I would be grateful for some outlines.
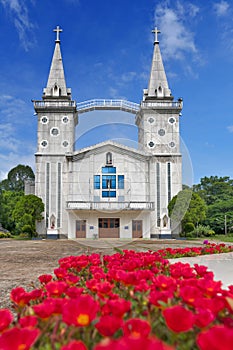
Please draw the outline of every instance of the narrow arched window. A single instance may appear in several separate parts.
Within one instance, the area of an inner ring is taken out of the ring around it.
[[[61,94],[61,90],[56,83],[53,88],[53,96],[60,96]]]
[[[109,151],[106,155],[106,165],[112,165],[112,153],[110,152]]]

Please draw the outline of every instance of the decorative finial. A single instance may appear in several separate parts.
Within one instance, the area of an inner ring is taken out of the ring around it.
[[[57,29],[52,30],[57,33],[56,40],[56,42],[60,42],[59,33],[63,31],[58,25],[56,28]]]
[[[157,43],[159,43],[158,36],[159,32],[160,34],[161,32],[156,26],[154,30],[152,30],[152,33],[156,34],[155,35],[155,39],[154,44]]]

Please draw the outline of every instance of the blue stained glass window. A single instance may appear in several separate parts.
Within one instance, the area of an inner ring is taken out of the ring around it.
[[[102,175],[102,189],[116,189],[116,176],[114,175]]]
[[[116,191],[102,191],[102,197],[116,197]]]
[[[102,167],[102,173],[116,173],[116,167]]]
[[[118,189],[124,189],[124,175],[118,175]]]
[[[94,189],[100,189],[100,175],[94,175]]]

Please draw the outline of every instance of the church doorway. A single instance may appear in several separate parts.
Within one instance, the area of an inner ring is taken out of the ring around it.
[[[86,220],[77,220],[76,223],[76,238],[86,238]]]
[[[142,220],[133,220],[132,223],[132,238],[142,238]]]
[[[120,234],[120,219],[118,218],[99,218],[98,227],[99,225],[99,238],[119,238]]]

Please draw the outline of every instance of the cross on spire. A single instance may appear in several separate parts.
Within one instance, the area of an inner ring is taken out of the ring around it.
[[[59,33],[63,31],[58,25],[56,28],[57,29],[52,30],[57,33],[56,38],[56,42],[60,42]]]
[[[152,33],[156,34],[155,35],[155,39],[154,43],[159,43],[158,36],[159,32],[160,34],[161,32],[156,26],[153,31],[152,29]]]

